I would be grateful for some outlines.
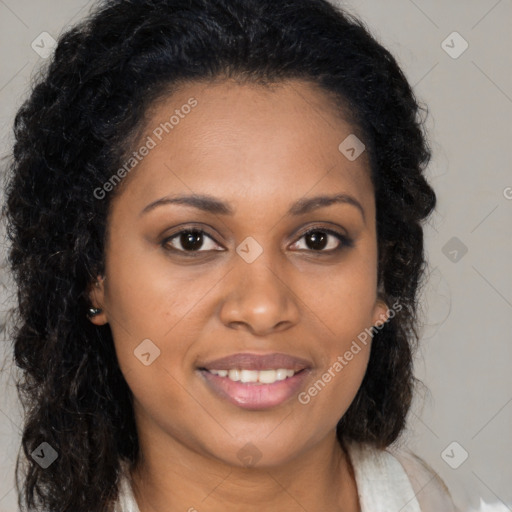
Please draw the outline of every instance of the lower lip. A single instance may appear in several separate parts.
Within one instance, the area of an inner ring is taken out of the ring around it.
[[[219,396],[227,400],[235,405],[246,409],[257,410],[272,408],[282,404],[294,396],[301,387],[308,374],[308,370],[304,369],[293,376],[271,384],[260,384],[236,382],[226,377],[222,377],[213,374],[206,370],[200,370],[210,388]]]

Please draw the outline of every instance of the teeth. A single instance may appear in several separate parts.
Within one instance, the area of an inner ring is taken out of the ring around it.
[[[241,376],[240,375],[240,370],[234,369],[228,371],[228,378],[233,381],[240,381]]]
[[[250,383],[271,384],[277,381],[285,380],[286,378],[293,377],[296,372],[291,369],[279,369],[275,370],[273,369],[260,371],[243,369],[217,370],[213,369],[208,372],[221,377],[226,377],[235,382]]]
[[[241,370],[240,376],[240,380],[242,383],[257,382],[259,376],[259,372],[257,371],[245,370]]]
[[[277,374],[275,370],[266,370],[264,371],[260,371],[258,380],[260,383],[264,383],[269,384],[274,382],[277,380],[276,376]]]
[[[277,370],[276,371],[276,379],[280,381],[281,380],[283,380],[291,375],[288,373],[293,370],[279,369]]]

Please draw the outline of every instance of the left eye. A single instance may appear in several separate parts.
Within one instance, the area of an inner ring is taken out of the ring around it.
[[[316,252],[329,252],[339,250],[344,246],[351,246],[352,242],[349,238],[342,234],[325,228],[313,228],[302,235],[300,239],[294,245],[298,244],[304,237],[306,240],[306,244],[309,245],[305,250],[310,250]],[[331,237],[331,242],[329,245],[329,237]],[[337,242],[332,240],[333,238],[337,240]]]

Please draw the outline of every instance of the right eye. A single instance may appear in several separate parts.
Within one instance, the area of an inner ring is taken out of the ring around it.
[[[204,231],[197,229],[185,229],[187,230],[182,230],[176,233],[162,241],[162,247],[167,250],[182,253],[193,256],[193,252],[205,252],[215,250],[219,250],[212,247],[216,244],[218,246],[213,238]],[[204,250],[198,250],[209,240],[215,244],[211,247]]]

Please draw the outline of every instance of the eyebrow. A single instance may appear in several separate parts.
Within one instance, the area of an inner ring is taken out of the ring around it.
[[[185,195],[183,196],[169,196],[163,197],[149,204],[141,211],[140,216],[149,212],[160,206],[171,204],[179,204],[193,207],[200,210],[217,215],[226,215],[233,216],[235,212],[229,204],[211,196],[205,195]],[[293,203],[287,213],[288,216],[300,216],[315,210],[337,204],[348,204],[357,207],[366,223],[365,212],[361,204],[353,196],[342,193],[334,195],[321,195],[308,198],[303,198]]]

